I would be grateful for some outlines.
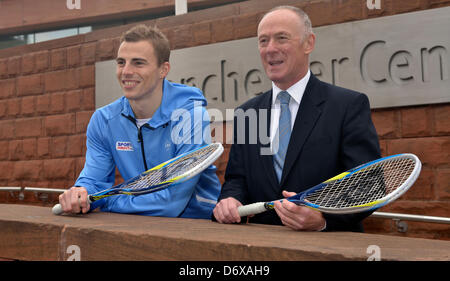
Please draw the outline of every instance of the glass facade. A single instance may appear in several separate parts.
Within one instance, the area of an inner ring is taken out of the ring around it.
[[[66,27],[56,30],[38,30],[24,34],[0,35],[0,49],[3,49],[17,46],[42,42],[86,33],[96,30],[137,22],[175,15],[175,11],[169,12],[157,14],[145,15],[111,21],[101,22],[97,22],[90,25],[86,23],[86,26]],[[189,12],[238,2],[242,2],[245,0],[231,0],[224,3],[213,4],[202,7],[188,9]]]
[[[32,44],[61,38],[87,33],[92,31],[92,26],[86,26],[82,27],[77,27],[58,30],[50,31],[38,32],[26,34],[16,35],[0,36],[0,49],[8,48],[28,44]]]

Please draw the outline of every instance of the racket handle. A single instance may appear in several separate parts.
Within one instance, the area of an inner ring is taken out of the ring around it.
[[[61,204],[57,203],[59,204],[55,204],[52,209],[52,213],[55,215],[60,215],[64,212],[63,211]],[[90,197],[90,194],[87,199],[87,201],[90,205],[92,202],[92,201]]]
[[[62,207],[61,204],[57,203],[59,204],[54,205],[54,207],[52,209],[52,213],[55,215],[59,215],[63,213]]]
[[[250,215],[258,214],[266,211],[265,202],[256,202],[258,203],[253,203],[248,205],[240,206],[238,208],[238,212],[241,217],[244,217]]]

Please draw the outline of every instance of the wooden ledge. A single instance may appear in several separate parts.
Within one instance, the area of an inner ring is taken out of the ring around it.
[[[373,253],[373,246],[378,247],[381,260],[450,260],[450,242],[446,241],[344,232],[321,233],[292,231],[285,227],[253,224],[242,225],[225,225],[205,220],[154,217],[96,212],[85,215],[59,216],[52,215],[51,208],[10,204],[0,204],[0,259],[23,260],[67,260],[72,256],[74,247],[79,250],[79,259],[84,260],[151,260],[168,261],[172,260],[185,261],[205,260],[210,261],[266,261],[281,260],[285,261],[318,260],[324,261],[335,260],[367,260]]]

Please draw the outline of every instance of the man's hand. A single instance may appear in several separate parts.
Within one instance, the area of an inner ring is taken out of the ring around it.
[[[90,205],[87,199],[88,193],[85,187],[72,187],[60,195],[59,196],[59,201],[62,207],[62,210],[66,213],[86,213],[90,210]]]
[[[283,224],[288,227],[295,230],[318,231],[322,230],[325,226],[326,222],[322,215],[322,213],[303,206],[299,206],[287,200],[283,200],[282,202],[276,200],[273,207],[280,218]],[[287,198],[295,195],[297,193],[291,192],[283,191],[283,197]]]
[[[216,219],[219,223],[239,223],[241,222],[241,218],[238,213],[237,208],[242,205],[239,201],[232,197],[228,197],[228,198],[223,199],[219,202],[217,204],[213,211],[213,213]]]

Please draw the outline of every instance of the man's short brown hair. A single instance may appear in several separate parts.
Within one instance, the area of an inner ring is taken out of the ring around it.
[[[158,62],[158,66],[165,62],[169,62],[170,54],[170,44],[166,36],[155,26],[149,26],[142,24],[136,26],[123,33],[120,39],[120,43],[125,42],[137,42],[145,40],[149,41],[152,45],[154,49]]]

